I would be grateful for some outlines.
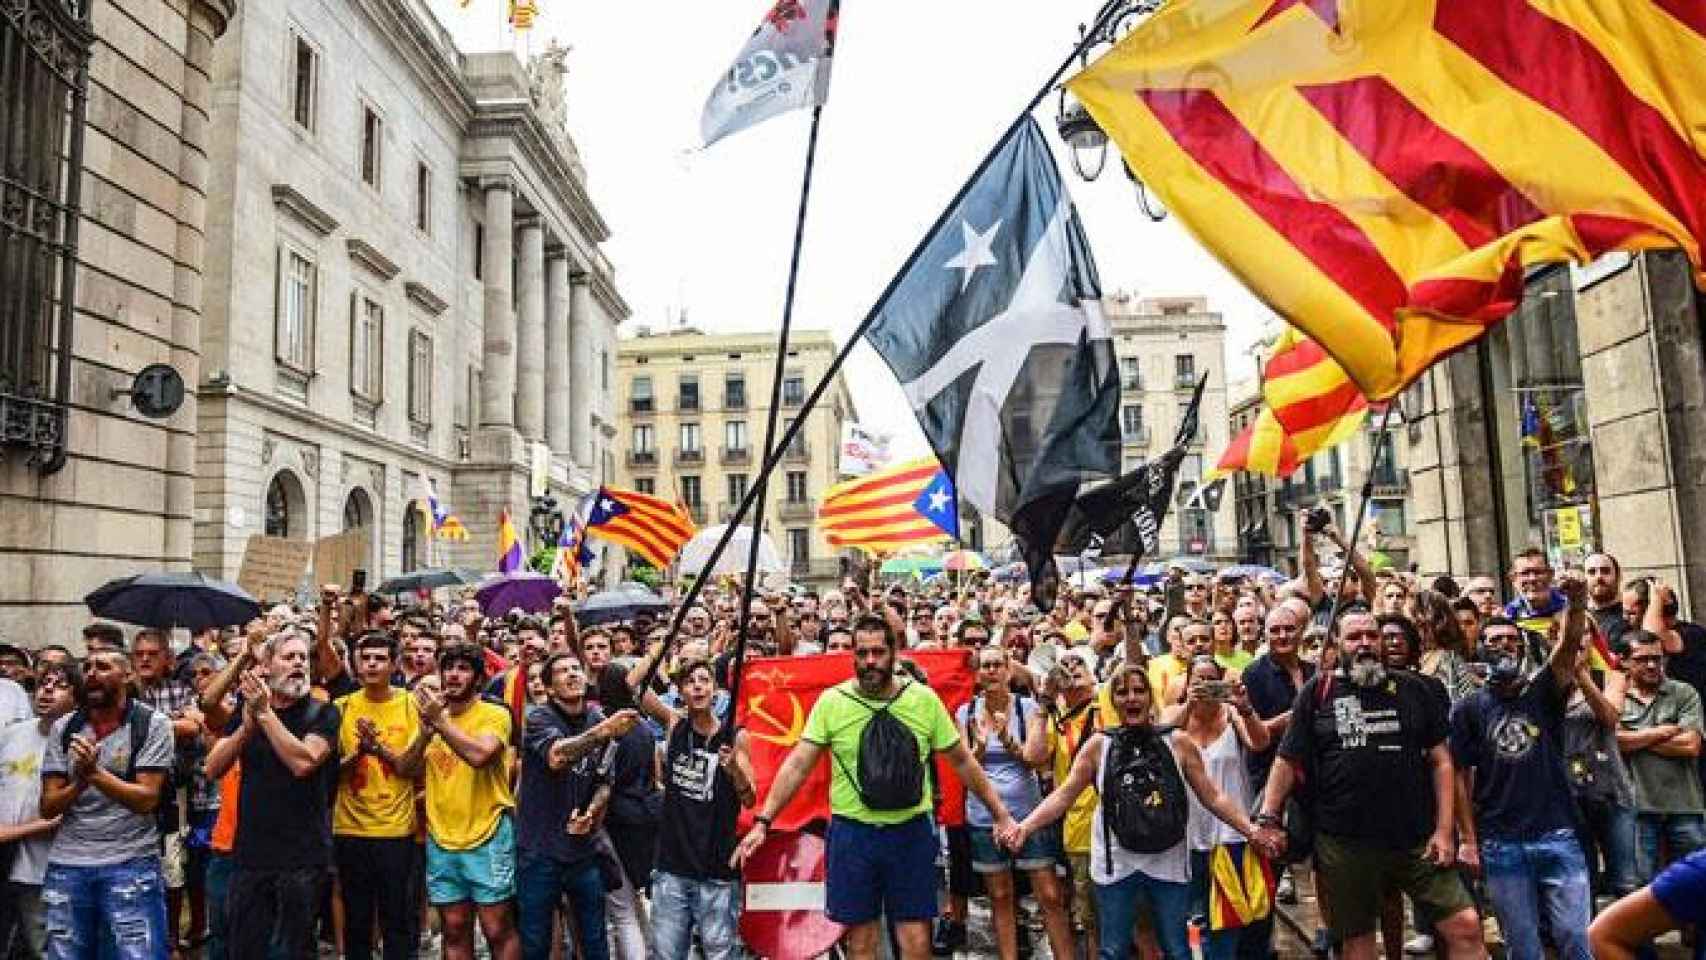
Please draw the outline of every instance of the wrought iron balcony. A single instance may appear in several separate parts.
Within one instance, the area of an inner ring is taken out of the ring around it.
[[[781,518],[785,520],[810,520],[816,516],[816,504],[814,500],[808,499],[801,500],[785,500],[781,503],[779,511]]]
[[[687,449],[679,447],[675,452],[674,461],[676,465],[699,465],[704,463],[705,453],[702,448]]]
[[[651,469],[656,468],[658,461],[658,452],[654,449],[648,450],[629,450],[626,455],[626,463],[630,468],[645,469]]]
[[[751,448],[747,446],[734,447],[724,446],[720,452],[720,462],[724,465],[744,465],[751,462]]]

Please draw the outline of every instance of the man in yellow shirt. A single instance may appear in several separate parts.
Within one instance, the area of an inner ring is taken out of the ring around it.
[[[413,773],[419,768],[426,743],[414,699],[390,684],[397,659],[397,641],[384,631],[370,631],[355,638],[352,662],[362,689],[336,700],[341,719],[338,738],[341,761],[333,817],[334,848],[346,921],[345,956],[348,960],[370,960],[376,920],[383,939],[385,960],[405,960],[413,955],[418,915],[411,885],[398,883],[396,878],[409,876],[415,866],[415,790]]]
[[[521,953],[514,920],[516,846],[511,814],[515,804],[510,784],[508,756],[511,728],[509,711],[479,699],[485,679],[484,657],[478,646],[464,641],[449,643],[438,656],[442,695],[423,685],[414,691],[422,725],[415,748],[424,750],[428,837],[426,887],[429,900],[441,911],[445,957],[460,960],[473,957],[475,913],[494,960],[519,960]]]

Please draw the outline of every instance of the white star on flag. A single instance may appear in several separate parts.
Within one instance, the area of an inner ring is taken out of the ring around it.
[[[949,498],[946,492],[939,487],[930,493],[930,511],[933,513],[943,513],[947,506]]]
[[[964,293],[977,270],[983,266],[993,266],[999,263],[992,250],[995,239],[1003,224],[1003,220],[997,220],[985,233],[980,233],[971,227],[969,222],[962,220],[962,234],[965,245],[962,252],[944,264],[944,269],[962,269],[961,293]]]

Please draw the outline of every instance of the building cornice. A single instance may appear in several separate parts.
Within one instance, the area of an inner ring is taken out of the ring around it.
[[[270,190],[275,207],[291,214],[323,238],[330,235],[339,225],[338,221],[323,209],[308,199],[305,195],[289,184],[277,183]]]
[[[297,404],[284,401],[265,393],[228,383],[215,386],[203,385],[196,393],[201,402],[215,399],[230,402],[239,402],[325,430],[340,437],[390,454],[397,465],[412,462],[440,470],[451,471],[462,469],[468,464],[446,458],[416,446],[359,428],[352,424],[325,417]]]
[[[551,138],[537,116],[530,97],[476,103],[475,116],[468,132],[470,138],[493,138],[513,141],[531,164],[547,178],[549,184],[563,201],[567,212],[576,229],[588,242],[596,245],[609,240],[610,231],[569,160]]]
[[[462,72],[462,58],[449,35],[428,10],[419,9],[408,0],[357,0],[357,6],[378,26],[378,33],[387,39],[413,70],[426,90],[460,129],[466,129],[474,114],[474,99]],[[422,21],[423,16],[431,19],[431,27],[440,33],[436,37]]]
[[[212,38],[217,39],[224,34],[230,22],[238,14],[239,0],[194,0],[194,6],[206,12],[212,24]]]
[[[405,293],[410,300],[434,316],[441,315],[448,307],[449,303],[426,285],[417,281],[411,280],[405,283]]]
[[[351,237],[346,240],[346,246],[351,259],[386,281],[393,279],[400,271],[401,267],[371,244],[361,238]]]

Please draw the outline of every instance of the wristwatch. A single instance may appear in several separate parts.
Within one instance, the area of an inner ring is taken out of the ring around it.
[[[1278,827],[1282,826],[1282,822],[1278,816],[1266,812],[1258,814],[1253,820],[1258,826],[1267,827]]]
[[[763,814],[759,814],[754,817],[754,821],[761,824],[766,828],[767,832],[773,827],[773,817]]]

